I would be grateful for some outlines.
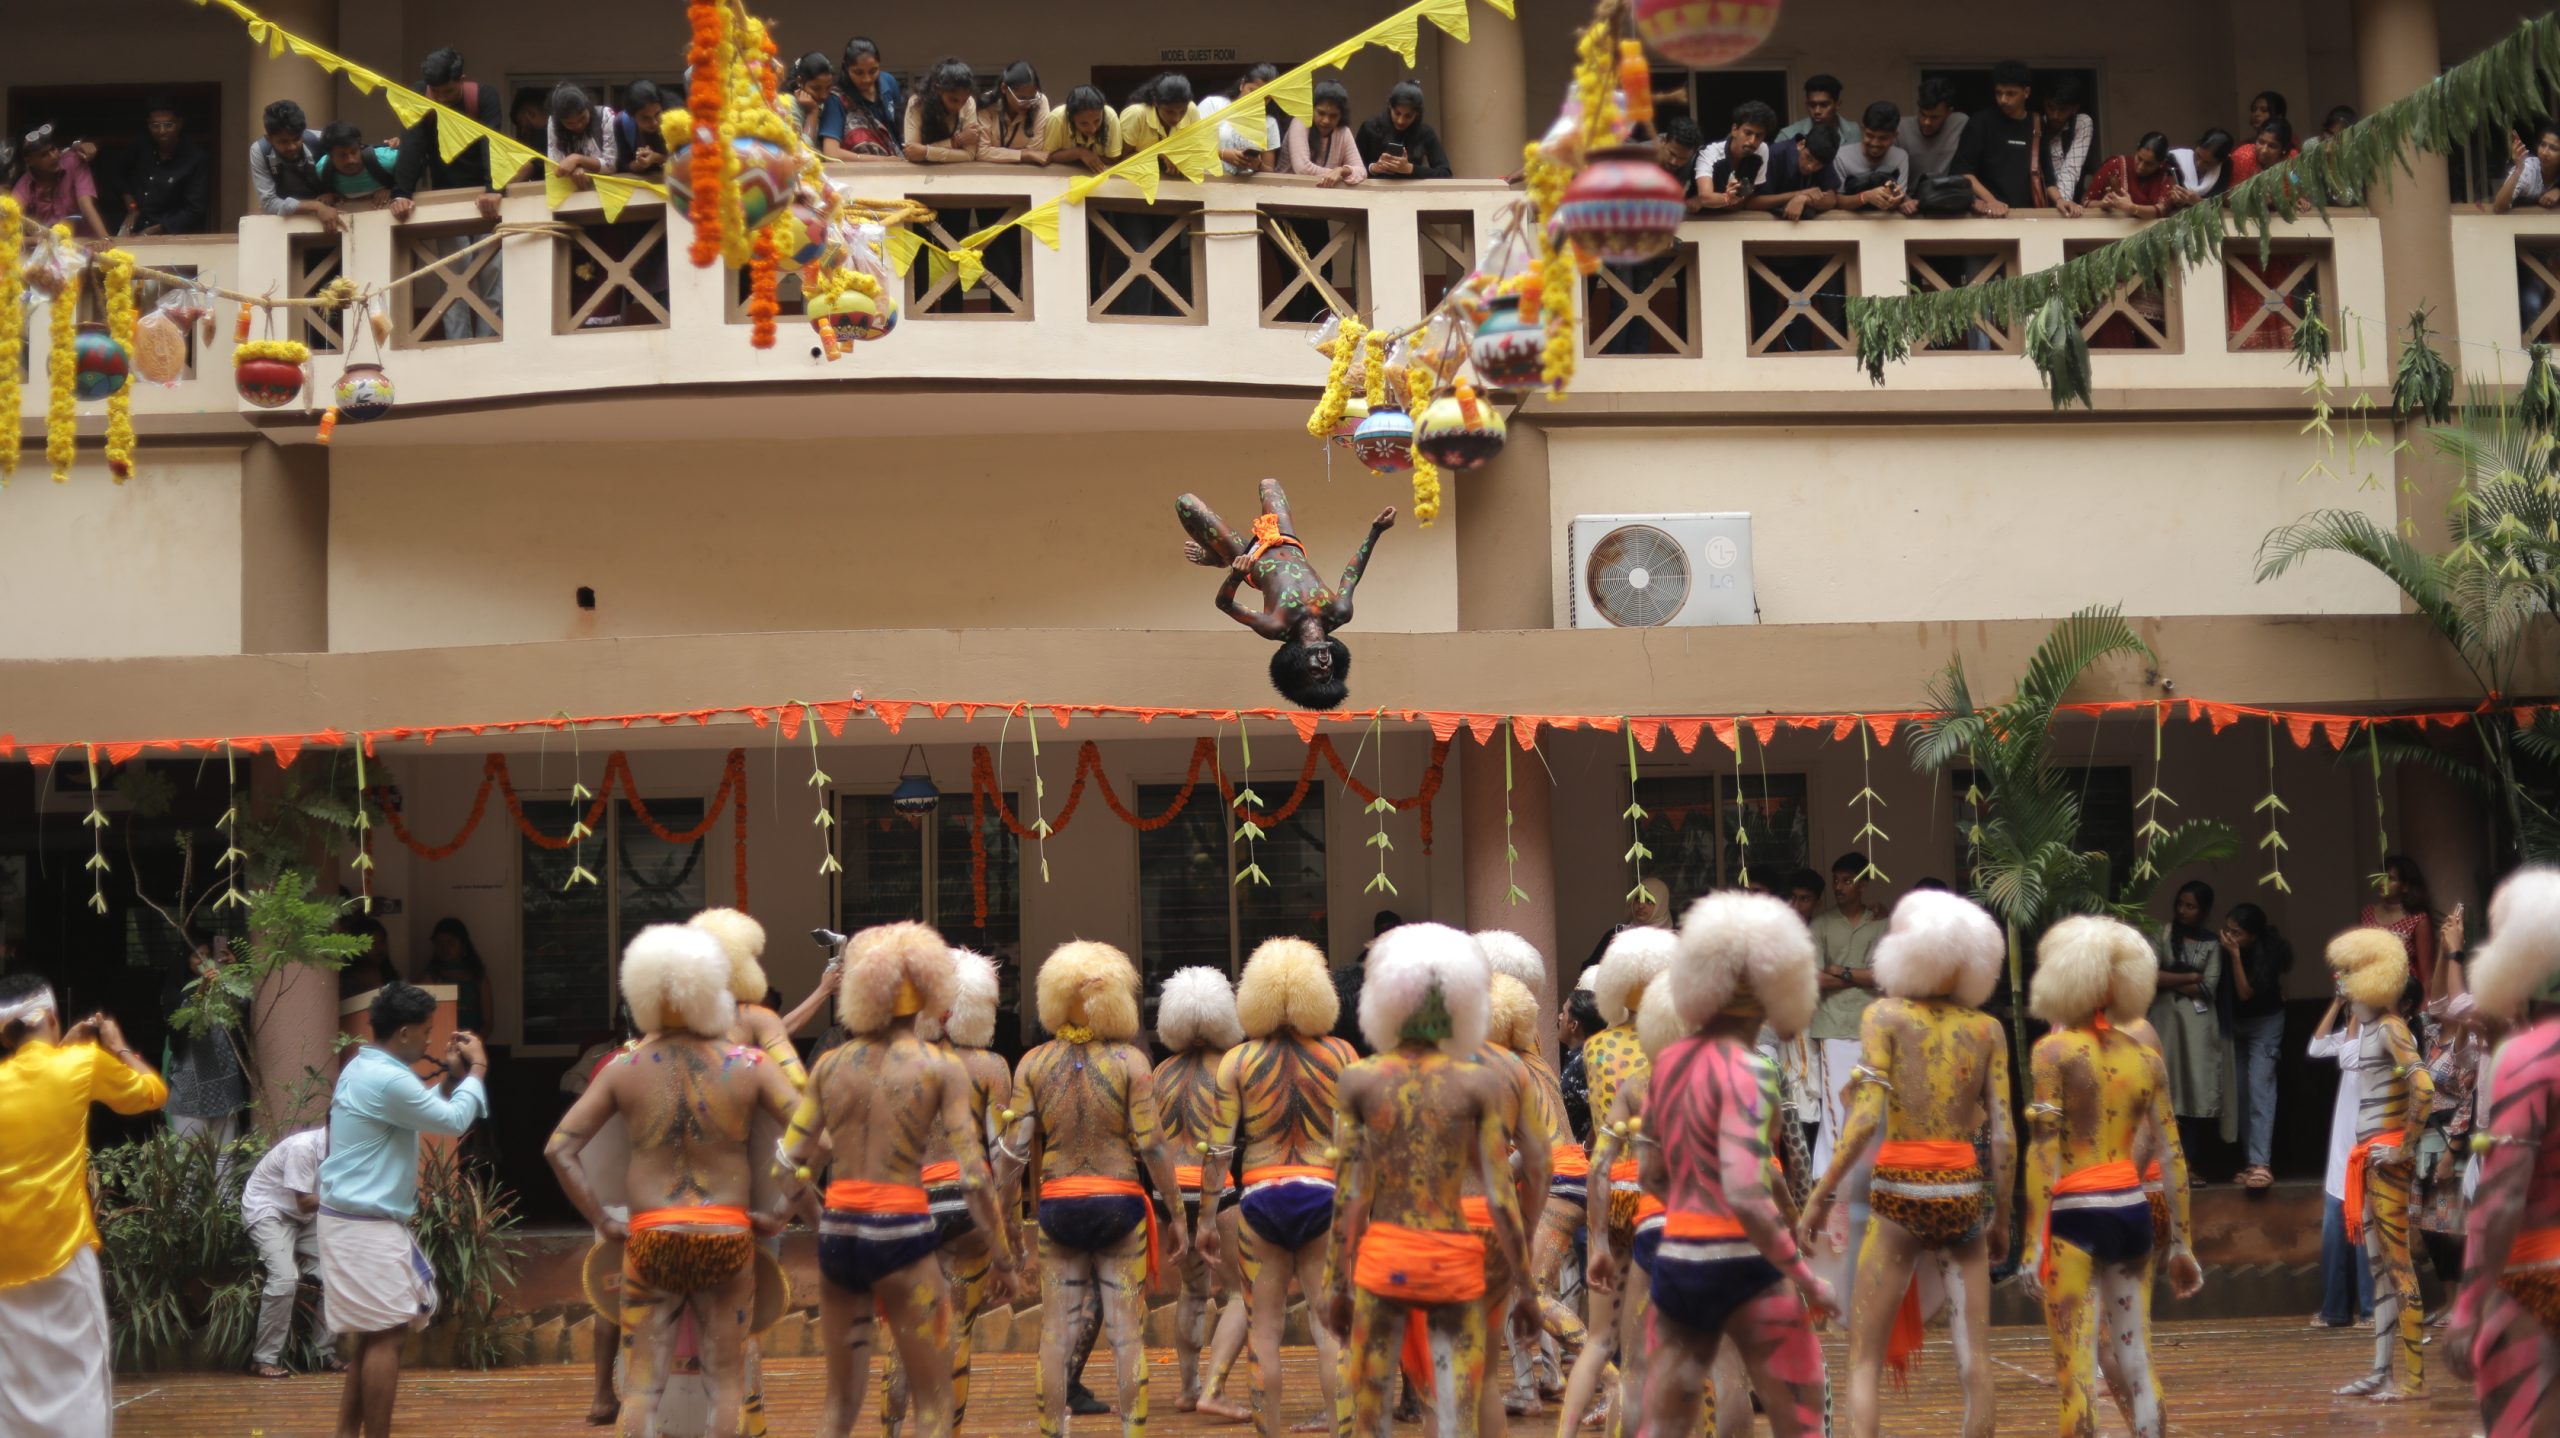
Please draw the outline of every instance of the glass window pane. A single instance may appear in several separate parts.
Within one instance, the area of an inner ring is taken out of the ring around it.
[[[614,873],[619,907],[617,947],[649,924],[686,922],[707,906],[706,837],[672,844],[658,838],[624,802],[619,804]],[[672,799],[650,801],[650,814],[668,831],[682,833],[702,824],[705,802],[698,799]]]
[[[1795,870],[1808,866],[1809,832],[1807,777],[1798,774],[1721,777],[1718,790],[1725,804],[1721,821],[1723,873],[1730,883],[1741,884],[1747,868],[1750,882],[1760,886],[1783,885]]]
[[[598,884],[566,885],[581,855],[576,849],[551,850],[519,837],[522,976],[519,1000],[524,1045],[584,1043],[591,1034],[611,1029],[614,1014],[613,983],[614,946],[606,891]],[[574,821],[571,802],[560,800],[526,800],[523,805],[527,822],[544,835],[565,835]],[[599,832],[583,844],[583,858],[591,873],[605,867],[607,836]]]
[[[1716,780],[1709,776],[1668,776],[1638,779],[1635,788],[1636,800],[1648,813],[1641,826],[1642,840],[1654,857],[1644,865],[1646,877],[1660,880],[1669,887],[1673,915],[1684,911],[1688,903],[1719,885]],[[1635,881],[1629,868],[1624,886],[1631,890]],[[1613,839],[1625,831],[1613,830]]]
[[[896,812],[886,794],[848,794],[839,796],[839,859],[844,871],[841,879],[838,929],[849,934],[874,925],[924,918],[924,843],[919,825]]]
[[[1152,1014],[1152,1000],[1164,977],[1185,966],[1206,965],[1231,972],[1229,829],[1215,789],[1203,784],[1174,819],[1160,829],[1139,832],[1142,991]],[[1150,816],[1166,810],[1180,791],[1179,785],[1140,785],[1135,809]]]
[[[971,806],[946,796],[937,809],[937,852],[935,858],[936,924],[951,942],[986,954],[998,961],[999,971],[1009,977],[1019,969],[1021,926],[1021,842],[1007,827],[991,801],[982,820],[974,819]],[[986,916],[983,926],[977,921],[972,829],[984,835]],[[1006,803],[1011,806],[1019,796],[1007,794]]]
[[[1267,836],[1252,847],[1253,858],[1271,881],[1267,887],[1248,882],[1236,888],[1241,932],[1238,951],[1245,956],[1271,937],[1292,936],[1323,946],[1328,940],[1327,842],[1323,785],[1311,785],[1302,803],[1283,824],[1263,823]],[[1246,862],[1244,846],[1237,846],[1235,863],[1240,872]],[[1362,850],[1374,862],[1374,851]]]

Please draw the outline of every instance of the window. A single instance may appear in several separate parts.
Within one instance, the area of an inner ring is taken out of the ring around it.
[[[2105,886],[2110,895],[2130,872],[2136,851],[2134,796],[2130,767],[2064,767],[2057,771],[2078,788],[2082,819],[2074,842],[2081,850],[2105,853],[2110,864]],[[1978,809],[1966,797],[1979,779],[1977,771],[1950,771],[1954,804],[1956,891],[1971,894],[1975,865],[1970,833],[1975,824],[1989,817],[1988,808]]]
[[[1718,888],[1750,884],[1780,884],[1805,863],[1809,847],[1806,776],[1799,774],[1684,776],[1637,780],[1636,800],[1648,812],[1641,831],[1645,847],[1653,853],[1645,874],[1669,885],[1674,916],[1695,899]]]
[[[1801,91],[1789,84],[1786,72],[1780,69],[1716,69],[1689,73],[1687,78],[1692,90],[1692,114],[1709,142],[1729,136],[1732,114],[1740,105],[1754,100],[1767,104],[1783,121],[1801,111]],[[1658,69],[1656,89],[1658,98],[1666,72]]]
[[[571,1051],[614,1031],[618,958],[629,937],[650,924],[685,922],[707,905],[704,840],[680,844],[662,841],[619,800],[580,848],[554,850],[520,839],[520,934],[523,963],[518,1003],[525,1051],[544,1046]],[[566,834],[575,820],[574,806],[569,800],[527,800],[524,806],[529,823],[544,834]],[[705,803],[697,798],[651,802],[650,813],[658,824],[678,832],[701,824]],[[600,882],[569,887],[569,878],[581,861]]]
[[[2326,242],[2277,240],[2262,246],[2255,238],[2226,243],[2224,250],[2228,350],[2233,351],[2287,351],[2293,347],[2295,328],[2310,314],[2319,313],[2334,331],[2338,321],[2332,301],[2336,288],[2330,270],[2332,249]]]
[[[955,944],[995,957],[1009,987],[1019,967],[1021,915],[1019,843],[990,804],[982,825],[986,858],[986,920],[982,926],[977,919],[971,829],[977,822],[965,797],[946,796],[927,822],[896,813],[887,794],[842,794],[838,801],[840,846],[839,929],[848,933],[876,925],[911,919],[931,924]]]
[[[1855,349],[1848,332],[1846,297],[1859,292],[1856,245],[1794,242],[1746,242],[1743,247],[1746,289],[1747,349],[1754,356],[1812,353],[1839,354]]]
[[[1273,937],[1294,936],[1324,945],[1329,923],[1324,788],[1315,784],[1286,822],[1261,821],[1266,836],[1254,844],[1250,862],[1243,845],[1233,842],[1234,816],[1221,808],[1216,789],[1203,785],[1169,825],[1139,834],[1140,964],[1149,1006],[1164,977],[1183,967],[1206,965],[1234,975],[1256,946]],[[1174,803],[1181,785],[1140,785],[1135,809],[1142,815],[1160,814]],[[1258,864],[1270,883],[1236,882],[1248,862]]]

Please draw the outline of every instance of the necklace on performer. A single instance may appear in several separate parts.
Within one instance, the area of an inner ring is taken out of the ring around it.
[[[1076,1045],[1088,1044],[1096,1041],[1097,1035],[1093,1028],[1083,1025],[1070,1024],[1061,1027],[1055,1035],[1061,1041]]]

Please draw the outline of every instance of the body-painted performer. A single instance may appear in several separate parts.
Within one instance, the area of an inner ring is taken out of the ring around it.
[[[2168,1273],[2173,1293],[2185,1298],[2202,1284],[2188,1240],[2188,1176],[2182,1154],[2166,1140],[2175,1127],[2160,1056],[2113,1027],[2140,1019],[2154,995],[2158,959],[2139,932],[2112,920],[2080,916],[2060,922],[2040,941],[2030,1011],[2054,1027],[2033,1049],[2025,1243],[2031,1285],[2040,1287],[2053,1342],[2064,1438],[2088,1438],[2096,1432],[2097,1347],[2113,1344],[2135,1438],[2161,1438],[2166,1424],[2149,1354],[2150,1294],[2155,1255],[2150,1208],[2138,1176],[2143,1158],[2165,1152],[2172,1227]]]
[[[1493,1041],[1511,1050],[1529,1070],[1551,1122],[1546,1125],[1551,1174],[1547,1195],[1530,1224],[1531,1272],[1519,1300],[1536,1304],[1544,1332],[1538,1346],[1515,1346],[1512,1388],[1504,1407],[1514,1417],[1541,1413],[1540,1390],[1561,1397],[1562,1371],[1578,1359],[1585,1333],[1579,1314],[1561,1299],[1560,1282],[1575,1230],[1584,1224],[1588,1168],[1587,1151],[1569,1125],[1562,1077],[1545,1056],[1538,1021],[1552,987],[1544,958],[1534,946],[1516,933],[1481,930],[1474,936],[1497,977],[1509,977],[1523,986],[1533,1005],[1526,1030],[1506,1035],[1497,1004]]]
[[[1009,1238],[980,1224],[970,1191],[963,1182],[960,1149],[942,1125],[931,1129],[920,1177],[940,1242],[938,1258],[953,1306],[950,1349],[951,1421],[955,1431],[966,1415],[972,1367],[974,1326],[988,1304],[998,1245],[1014,1252]],[[1010,1094],[1011,1070],[1000,1055],[991,1052],[1001,982],[992,960],[974,952],[953,948],[951,996],[947,1015],[940,1015],[929,1005],[914,1018],[917,1038],[947,1047],[967,1079],[965,1094],[982,1158],[989,1117]],[[883,1429],[894,1435],[904,1424],[910,1398],[903,1364],[883,1366]]]
[[[112,1343],[89,1186],[88,1123],[93,1102],[129,1116],[149,1112],[166,1102],[167,1085],[129,1044],[112,1018],[96,1014],[64,1030],[52,990],[37,974],[20,971],[0,977],[0,1192],[8,1196],[0,1211],[0,1433],[107,1438],[113,1427]]]
[[[2489,940],[2469,965],[2470,992],[2484,1017],[2525,1022],[2497,1052],[2480,1091],[2488,1095],[2471,1142],[2481,1157],[2478,1188],[2469,1211],[2463,1276],[2446,1341],[2457,1369],[2471,1374],[2488,1438],[2552,1438],[2560,1433],[2560,1010],[2553,980],[2560,977],[2560,870],[2534,866],[2508,877],[2491,902]]]
[[[1499,1112],[1508,1143],[1506,1184],[1512,1191],[1522,1224],[1523,1244],[1538,1222],[1552,1175],[1552,1151],[1562,1123],[1560,1090],[1550,1099],[1521,1051],[1535,1052],[1539,1013],[1531,990],[1508,974],[1493,973],[1488,988],[1488,1040],[1476,1052],[1474,1061],[1496,1074],[1502,1096]],[[1470,1229],[1487,1242],[1483,1325],[1490,1345],[1501,1336],[1517,1303],[1523,1317],[1518,1332],[1541,1334],[1525,1266],[1505,1264],[1500,1248],[1492,1244],[1491,1199],[1477,1175],[1462,1170],[1462,1207]],[[1491,1372],[1480,1389],[1479,1424],[1481,1438],[1500,1438],[1506,1430],[1503,1383]]]
[[[1610,940],[1594,973],[1593,997],[1607,1028],[1585,1040],[1582,1057],[1593,1127],[1587,1217],[1590,1234],[1587,1264],[1606,1250],[1614,1273],[1629,1274],[1640,1202],[1639,1163],[1606,1131],[1636,1109],[1619,1107],[1620,1089],[1645,1077],[1650,1065],[1633,1020],[1647,987],[1669,967],[1677,947],[1677,935],[1665,928],[1639,926],[1622,929]],[[1558,1438],[1571,1434],[1599,1391],[1613,1357],[1621,1364],[1621,1405],[1634,1403],[1642,1355],[1619,1341],[1621,1310],[1630,1295],[1586,1286],[1587,1339],[1568,1379]]]
[[[1126,1438],[1143,1438],[1146,1429],[1148,1360],[1143,1344],[1147,1288],[1164,1260],[1180,1262],[1191,1243],[1188,1221],[1179,1211],[1169,1215],[1170,1239],[1159,1240],[1157,1217],[1137,1176],[1143,1167],[1158,1193],[1179,1194],[1174,1161],[1159,1124],[1151,1067],[1134,1041],[1140,1033],[1136,971],[1124,953],[1106,944],[1080,941],[1059,946],[1039,969],[1036,997],[1041,1024],[1056,1037],[1024,1055],[1006,1111],[996,1164],[1010,1207],[1026,1169],[1038,1168],[1039,1267],[1043,1318],[1038,1373],[1042,1438],[1065,1432],[1067,1368],[1076,1315],[1097,1288],[1118,1378],[1119,1411]],[[1214,1252],[1214,1224],[1198,1236]]]
[[[2327,958],[2359,1026],[2355,1061],[2360,1081],[2355,1145],[2348,1154],[2345,1207],[2348,1238],[2363,1245],[2373,1278],[2374,1356],[2369,1374],[2336,1390],[2342,1395],[2392,1401],[2420,1396],[2424,1391],[2422,1301],[2414,1270],[2410,1220],[2417,1149],[2432,1105],[2433,1085],[2410,1031],[2395,1009],[2409,980],[2408,952],[2400,937],[2388,929],[2362,928],[2341,933],[2328,947]]]
[[[947,1438],[955,1424],[951,1359],[957,1315],[937,1253],[943,1239],[922,1176],[937,1141],[952,1156],[969,1217],[988,1238],[992,1253],[988,1297],[1002,1302],[1013,1286],[1014,1260],[1005,1241],[968,1068],[950,1048],[917,1033],[921,1015],[950,1013],[956,991],[952,956],[940,936],[923,924],[904,922],[863,930],[845,944],[838,1019],[848,1039],[821,1058],[791,1118],[780,1156],[789,1181],[809,1184],[822,1137],[833,1155],[819,1230],[821,1343],[829,1366],[820,1438],[846,1438],[859,1414],[877,1318],[886,1322],[895,1345],[920,1438]]]
[[[1195,494],[1186,493],[1177,499],[1177,515],[1189,538],[1183,554],[1191,563],[1230,571],[1217,596],[1217,609],[1279,646],[1270,663],[1271,682],[1283,696],[1309,710],[1332,710],[1346,697],[1351,654],[1333,632],[1351,623],[1354,597],[1378,538],[1395,523],[1396,509],[1383,509],[1334,587],[1327,587],[1312,566],[1297,533],[1286,496],[1276,478],[1260,481],[1260,515],[1246,531],[1234,530]],[[1238,590],[1249,583],[1263,597],[1262,609],[1250,612],[1236,604]]]
[[[621,1416],[625,1433],[654,1436],[681,1317],[691,1315],[712,1394],[711,1432],[737,1433],[743,1422],[756,1234],[779,1232],[782,1208],[754,1205],[755,1171],[766,1155],[750,1155],[750,1132],[757,1112],[787,1118],[797,1095],[789,1079],[761,1050],[729,1041],[737,1010],[728,985],[728,961],[715,937],[696,929],[658,924],[643,930],[625,949],[620,975],[623,997],[644,1039],[601,1069],[552,1135],[545,1151],[568,1198],[601,1234],[625,1241],[623,1300],[626,1390]],[[626,1190],[632,1207],[627,1221],[606,1213],[587,1176],[581,1155],[600,1126],[619,1114],[630,1136]]]
[[[1493,1243],[1508,1273],[1525,1273],[1527,1256],[1501,1114],[1514,1090],[1498,1069],[1472,1060],[1488,1032],[1488,967],[1472,938],[1441,925],[1417,924],[1391,930],[1370,947],[1361,997],[1360,1028],[1376,1052],[1343,1072],[1335,1131],[1344,1201],[1331,1241],[1322,1317],[1343,1337],[1353,1436],[1389,1438],[1393,1389],[1410,1320],[1422,1322],[1438,1438],[1479,1433],[1490,1346],[1484,1327],[1488,1241],[1468,1223],[1462,1194],[1470,1171],[1486,1197]]]
[[[1777,1438],[1822,1433],[1827,1399],[1825,1371],[1807,1313],[1832,1311],[1835,1299],[1797,1246],[1774,1160],[1779,1105],[1777,1071],[1755,1047],[1764,1023],[1788,1038],[1802,1031],[1818,1004],[1816,948],[1803,922],[1780,899],[1720,892],[1694,904],[1682,923],[1677,961],[1643,1004],[1648,1017],[1666,1000],[1673,1009],[1673,1027],[1698,1030],[1667,1042],[1654,1058],[1638,1146],[1647,1188],[1659,1187],[1669,1208],[1652,1254],[1642,1431],[1670,1435],[1693,1433],[1719,1348],[1727,1338],[1737,1345]],[[1607,1256],[1595,1253],[1595,1282]]]
[[[2007,1253],[2015,1159],[2006,1037],[2001,1024],[1978,1008],[1997,984],[2006,949],[2001,929],[1978,905],[1950,893],[1916,892],[1902,899],[1873,954],[1873,976],[1883,996],[1864,1010],[1852,1098],[1827,1169],[1808,1198],[1804,1219],[1807,1242],[1822,1229],[1845,1180],[1872,1153],[1869,1226],[1850,1299],[1849,1412],[1851,1433],[1866,1438],[1878,1433],[1879,1375],[1890,1360],[1901,1370],[1921,1339],[1916,1266],[1925,1260],[1936,1268],[1954,1309],[1952,1327],[1966,1406],[1966,1438],[1988,1438],[1996,1430],[1988,1340],[1989,1266]],[[1991,1134],[1991,1171],[1987,1176],[1972,1138],[1987,1126]]]
[[[1154,1082],[1166,1141],[1177,1157],[1176,1176],[1193,1232],[1205,1222],[1220,1230],[1215,1264],[1196,1245],[1179,1266],[1181,1289],[1176,1308],[1175,1347],[1182,1385],[1177,1411],[1205,1410],[1223,1418],[1250,1419],[1250,1410],[1208,1396],[1208,1378],[1225,1370],[1244,1345],[1246,1319],[1232,1155],[1209,1161],[1210,1139],[1218,1130],[1220,1068],[1226,1053],[1243,1041],[1233,985],[1222,969],[1196,967],[1179,970],[1165,980],[1158,1001],[1159,1040],[1171,1056],[1155,1069]]]
[[[1291,1282],[1312,1305],[1324,1296],[1325,1239],[1334,1226],[1337,1203],[1335,1161],[1331,1155],[1338,1079],[1356,1057],[1350,1044],[1331,1035],[1339,1014],[1339,998],[1322,952],[1304,941],[1282,938],[1258,946],[1239,978],[1235,998],[1244,1041],[1227,1051],[1218,1068],[1218,1120],[1203,1164],[1214,1169],[1240,1157],[1243,1187],[1239,1207],[1250,1324],[1251,1408],[1263,1438],[1277,1434],[1284,1418],[1279,1354]],[[1343,1413],[1336,1332],[1312,1322],[1326,1417],[1307,1428],[1332,1429]]]

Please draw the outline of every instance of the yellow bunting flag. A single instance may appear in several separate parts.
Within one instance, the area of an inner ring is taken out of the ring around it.
[[[437,107],[424,96],[399,85],[386,85],[385,90],[387,100],[404,128],[414,126],[429,114],[434,113]]]
[[[953,253],[952,258],[957,268],[962,290],[973,290],[983,276],[985,268],[981,251],[965,246]]]
[[[474,126],[489,140],[490,185],[492,189],[502,189],[523,171],[525,166],[541,160],[546,174],[556,176],[558,171],[528,146],[483,127]]]
[[[1071,179],[1063,202],[1071,205],[1081,205],[1093,191],[1103,183],[1104,175],[1089,174]]]
[[[1020,224],[1051,249],[1058,249],[1060,242],[1060,219],[1058,203],[1053,201],[1038,207],[1022,217]]]
[[[547,205],[555,210],[565,204],[576,192],[576,186],[571,178],[554,169],[545,173],[545,192]]]
[[[1427,0],[1422,15],[1458,42],[1465,43],[1471,39],[1471,33],[1467,0]]]
[[[287,46],[293,54],[311,60],[327,73],[337,74],[344,64],[342,60],[330,52],[297,37],[287,36]]]
[[[1129,181],[1138,188],[1149,205],[1153,205],[1156,200],[1161,172],[1154,149],[1151,147],[1133,162],[1124,163],[1109,173]]]
[[[438,142],[441,158],[449,164],[455,162],[464,150],[481,138],[478,125],[455,111],[438,107]]]
[[[924,241],[911,231],[902,227],[889,230],[887,237],[887,243],[890,257],[901,276],[910,271],[919,249],[924,248]]]
[[[608,223],[617,222],[639,187],[639,183],[626,177],[610,176],[596,176],[593,181],[603,215]]]
[[[1370,30],[1364,38],[1368,42],[1396,52],[1408,69],[1413,66],[1417,57],[1419,22],[1414,11],[1408,10]]]
[[[1217,129],[1214,123],[1190,129],[1169,138],[1161,148],[1161,155],[1173,164],[1186,178],[1195,182],[1203,180],[1218,169]]]
[[[1313,111],[1312,89],[1314,81],[1314,65],[1308,65],[1283,75],[1259,91],[1257,97],[1268,96],[1288,114],[1302,121],[1310,119]]]

